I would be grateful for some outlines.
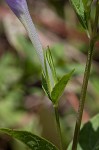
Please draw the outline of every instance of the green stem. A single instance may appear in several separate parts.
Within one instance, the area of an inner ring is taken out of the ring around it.
[[[89,43],[89,47],[87,60],[85,70],[83,81],[81,93],[80,101],[79,105],[78,114],[76,122],[74,134],[73,141],[72,150],[77,150],[77,146],[79,137],[79,135],[81,124],[83,112],[85,101],[87,89],[89,79],[91,66],[93,53],[95,42],[95,37],[97,34],[98,25],[99,13],[99,0],[97,0],[96,5],[96,10],[95,19],[94,23],[92,36]]]
[[[96,12],[94,24],[93,29],[93,36],[94,38],[97,34],[97,31],[98,27],[97,29],[98,25],[99,15],[99,0],[97,0],[96,3]]]
[[[60,145],[60,150],[63,150],[63,144],[61,143],[63,143],[62,139],[62,135],[61,130],[60,123],[58,110],[58,106],[56,104],[54,107],[56,120],[57,127],[58,135],[59,133]]]
[[[86,65],[84,76],[82,88],[80,101],[79,105],[78,114],[76,122],[75,130],[73,140],[72,150],[77,150],[77,146],[79,135],[81,123],[83,111],[84,107],[86,94],[87,90],[88,83],[90,72],[91,67],[92,57],[94,46],[94,41],[92,40],[90,40],[90,48],[89,48],[87,60]]]

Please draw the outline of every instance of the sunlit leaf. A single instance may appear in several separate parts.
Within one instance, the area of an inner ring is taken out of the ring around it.
[[[70,0],[73,7],[78,17],[80,22],[85,29],[87,29],[87,23],[86,18],[84,5],[82,1],[83,0]]]
[[[73,71],[63,76],[56,84],[53,89],[51,93],[51,99],[53,103],[58,103],[58,101],[64,90],[66,85],[68,82],[74,71],[73,69]]]

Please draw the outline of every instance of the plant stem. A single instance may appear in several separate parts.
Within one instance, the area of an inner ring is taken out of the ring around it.
[[[62,135],[61,130],[59,116],[58,109],[58,105],[55,105],[54,108],[56,121],[58,134],[59,134],[60,144],[60,150],[63,150],[63,144],[61,143],[63,143],[62,139]]]
[[[94,41],[92,40],[90,40],[90,45],[89,43],[90,46],[89,47],[87,60],[86,65],[84,76],[82,88],[80,101],[79,105],[78,114],[76,122],[75,130],[73,140],[72,150],[77,150],[77,146],[79,135],[81,123],[83,111],[85,102],[86,95],[88,83],[90,72],[91,65],[93,52],[94,46]]]
[[[83,81],[80,100],[78,111],[78,114],[75,127],[74,135],[73,139],[72,150],[77,150],[77,146],[78,142],[80,129],[82,118],[83,112],[85,101],[87,89],[89,77],[90,76],[90,72],[92,60],[93,53],[95,42],[95,38],[97,34],[99,14],[99,0],[97,0],[96,3],[96,11],[94,24],[93,28],[93,32],[91,36],[91,38],[89,42],[89,47],[87,59],[85,70]]]
[[[93,37],[95,37],[97,33],[98,28],[98,24],[99,14],[99,0],[97,0],[96,3],[96,12],[94,24],[93,29]]]

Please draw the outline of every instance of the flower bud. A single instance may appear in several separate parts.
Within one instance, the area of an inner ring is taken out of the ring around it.
[[[24,13],[26,4],[26,1],[24,0],[6,0],[7,3],[11,9],[15,14],[17,17],[21,17],[19,16]]]
[[[6,0],[6,1],[8,5],[14,13],[20,20],[25,27],[27,31],[31,41],[34,46],[36,50],[38,55],[41,62],[41,64],[44,70],[44,59],[42,46],[40,41],[36,30],[30,15],[28,9],[27,3],[26,0]]]
[[[27,31],[31,41],[35,48],[41,63],[42,68],[44,73],[45,73],[45,70],[44,57],[42,46],[40,41],[36,30],[33,22],[29,12],[26,0],[6,0],[7,3],[16,16],[17,16],[25,27]],[[47,67],[50,80],[50,81],[52,85],[53,87],[54,85],[54,79],[52,73],[52,71],[48,62],[47,63]]]

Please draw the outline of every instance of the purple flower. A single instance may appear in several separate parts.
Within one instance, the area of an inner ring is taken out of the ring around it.
[[[19,19],[25,27],[27,31],[31,41],[33,44],[35,48],[41,63],[42,68],[45,74],[44,56],[42,46],[40,40],[33,22],[28,9],[27,2],[26,0],[6,0],[7,3],[11,9],[14,13]],[[47,60],[47,64],[48,74],[50,74],[49,77],[51,82],[53,83],[54,79],[53,78],[52,72],[48,62]]]
[[[7,3],[11,9],[15,14],[15,16],[16,14],[19,18],[21,14],[24,13],[26,5],[26,0],[6,0]]]
[[[27,1],[25,0],[6,0],[7,3],[16,16],[17,16],[25,27],[32,42],[36,50],[41,62],[42,67],[44,68],[44,58],[43,53],[42,46],[39,39],[38,35],[32,20],[28,10]]]

